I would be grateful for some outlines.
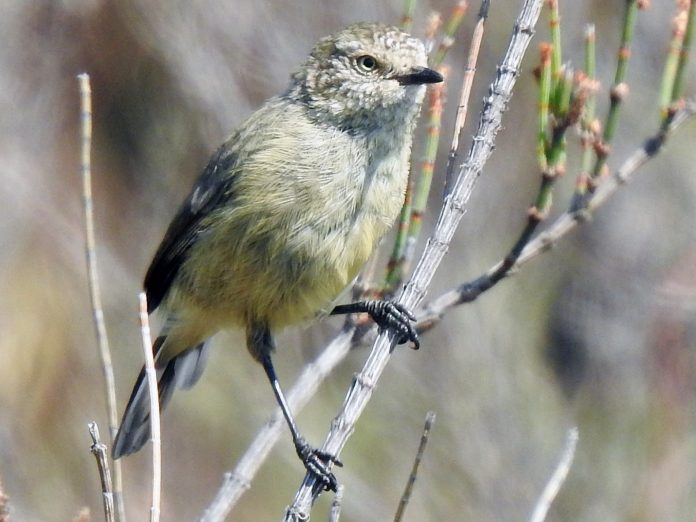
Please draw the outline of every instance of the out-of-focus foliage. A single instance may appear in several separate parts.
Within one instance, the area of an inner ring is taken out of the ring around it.
[[[94,177],[99,259],[121,411],[141,362],[136,297],[146,266],[173,213],[210,153],[240,121],[269,96],[283,90],[289,74],[318,38],[358,19],[399,22],[401,2],[214,0],[195,2],[155,0],[6,0],[0,9],[0,333],[0,474],[16,520],[68,520],[86,504],[98,521],[101,501],[86,425],[94,418],[106,433],[106,416],[86,284],[79,189],[77,72],[91,73],[95,120]],[[407,517],[411,520],[519,520],[527,517],[560,451],[567,427],[578,424],[580,437],[574,468],[549,516],[553,520],[690,520],[696,510],[696,427],[693,404],[696,380],[696,182],[693,144],[696,134],[693,123],[583,230],[471,305],[460,307],[424,339],[421,351],[398,350],[342,457],[346,465],[337,475],[345,485],[344,520],[386,520],[393,515],[416,449],[425,412],[433,408],[438,415]],[[199,386],[177,396],[164,418],[164,520],[192,520],[199,514],[275,405],[261,369],[247,356],[240,333],[218,336],[213,359]],[[505,252],[522,226],[539,179],[534,163],[536,94],[532,74],[537,54],[531,50],[497,146],[431,296],[481,272]],[[609,164],[613,166],[658,126],[657,88],[669,37],[670,2],[654,2],[653,9],[641,15],[628,76],[631,87]],[[624,1],[566,2],[561,5],[565,53],[581,65],[583,23],[597,23],[598,75],[605,87],[610,82]],[[263,520],[277,519],[304,475],[287,436],[274,452],[230,519]],[[318,444],[367,351],[353,353],[298,419],[308,437]],[[286,386],[341,324],[333,320],[284,333],[276,361]],[[474,100],[479,100],[505,46],[518,1],[493,2]],[[147,511],[149,456],[146,452],[125,460],[127,508],[132,520],[141,520]],[[464,44],[474,19],[469,17],[452,52],[451,99],[463,72]],[[418,4],[414,32],[421,34],[429,5]],[[572,176],[559,180],[558,203],[572,191]],[[436,211],[440,179],[436,178],[430,217]],[[451,127],[454,109],[448,109],[443,134]],[[446,13],[451,5],[440,0],[433,5]],[[696,92],[693,73],[686,92]]]

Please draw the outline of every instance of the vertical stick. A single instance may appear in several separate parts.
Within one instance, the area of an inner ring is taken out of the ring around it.
[[[104,378],[108,417],[109,439],[112,445],[117,432],[117,416],[115,382],[110,350],[104,319],[98,275],[98,271],[95,247],[95,239],[91,177],[92,110],[90,78],[88,74],[84,73],[78,75],[80,95],[80,118],[81,140],[80,167],[82,183],[82,191],[85,222],[85,247],[90,297],[101,365]],[[118,518],[121,522],[125,522],[125,510],[122,495],[122,475],[120,461],[113,461],[114,492],[117,506]]]
[[[145,369],[150,400],[150,410],[152,453],[152,502],[150,510],[150,522],[158,522],[160,514],[161,492],[161,440],[160,415],[157,380],[152,350],[152,345],[147,308],[147,297],[142,291],[139,295],[139,311],[143,349],[145,360]]]
[[[90,422],[88,425],[89,432],[93,443],[90,449],[96,459],[102,487],[102,495],[105,517],[106,522],[114,522],[114,500],[111,476],[109,468],[106,445],[101,442],[98,427],[96,422]]]

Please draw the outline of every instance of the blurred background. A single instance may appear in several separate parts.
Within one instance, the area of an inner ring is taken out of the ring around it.
[[[94,112],[94,198],[101,281],[121,414],[142,360],[136,298],[144,273],[171,217],[215,147],[266,98],[282,91],[317,39],[351,22],[366,20],[399,23],[400,0],[307,0],[294,4],[264,0],[167,1],[163,0],[4,0],[0,6],[0,354],[0,477],[15,520],[70,520],[85,505],[102,519],[99,483],[86,425],[96,419],[106,438],[107,416],[89,302],[83,245],[79,155],[77,74],[86,70],[92,77]],[[692,520],[696,507],[696,204],[695,122],[690,122],[650,164],[581,230],[470,305],[459,307],[423,339],[420,352],[398,349],[341,457],[346,466],[336,473],[346,488],[342,520],[391,520],[410,469],[427,410],[438,413],[406,520],[526,520],[561,451],[566,431],[577,424],[580,435],[575,464],[549,515],[549,520]],[[184,521],[197,518],[275,406],[262,369],[247,355],[241,332],[218,335],[209,368],[194,390],[176,395],[163,420],[163,520]],[[537,44],[549,34],[545,20],[531,46],[494,152],[428,298],[478,275],[507,251],[521,229],[540,179],[535,162],[536,87],[531,72],[538,60]],[[631,88],[609,164],[614,168],[658,126],[656,95],[669,39],[673,1],[659,0],[640,16],[628,77]],[[624,0],[562,2],[564,53],[572,64],[581,65],[583,24],[597,23],[599,77],[605,89],[612,80]],[[286,433],[229,520],[278,520],[305,474]],[[368,350],[354,350],[298,418],[306,437],[320,444]],[[284,332],[275,362],[286,388],[340,328],[340,318]],[[506,46],[520,0],[493,2],[470,111],[471,131],[488,84]],[[147,451],[124,460],[126,505],[131,520],[145,519],[149,498],[150,455]],[[447,61],[452,66],[450,98],[456,101],[470,32],[479,6],[473,5]],[[434,8],[448,15],[453,3],[443,0],[418,3],[413,32],[422,37],[426,16]],[[578,163],[571,157],[568,175],[559,181],[555,214],[566,208]],[[445,155],[440,155],[426,231],[430,230],[440,204]],[[324,494],[316,508],[317,521],[325,518],[331,498]],[[455,101],[448,106],[443,134],[451,133]],[[696,83],[690,72],[687,93],[694,95]],[[606,107],[606,95],[600,96],[600,115]]]

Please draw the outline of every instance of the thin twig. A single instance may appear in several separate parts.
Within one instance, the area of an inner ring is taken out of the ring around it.
[[[581,167],[576,179],[576,193],[580,193],[584,191],[590,176],[590,170],[592,166],[593,144],[598,141],[600,123],[595,119],[596,105],[596,95],[593,91],[588,97],[581,120],[581,138],[580,140],[582,152]],[[596,78],[596,37],[594,24],[586,24],[584,32],[584,63],[583,68],[589,82],[598,85]]]
[[[88,429],[92,440],[91,453],[95,456],[100,477],[105,518],[107,522],[114,522],[114,497],[106,445],[101,442],[97,422],[89,422]]]
[[[332,501],[329,516],[329,522],[339,522],[343,499],[345,486],[343,484],[339,484],[336,492]]]
[[[517,272],[520,267],[554,246],[558,241],[587,220],[586,216],[602,205],[622,186],[629,181],[642,166],[661,151],[670,135],[685,122],[696,115],[696,100],[689,100],[680,110],[671,113],[671,120],[639,148],[631,154],[615,173],[602,181],[588,201],[587,211],[568,211],[558,217],[550,227],[528,243],[524,248],[514,264],[505,274],[506,277]],[[492,277],[500,271],[504,261],[500,261],[482,275],[443,294],[423,306],[418,315],[418,331],[426,331],[436,325],[450,308],[476,299],[484,292],[493,286]]]
[[[139,297],[139,314],[143,349],[145,360],[145,370],[150,400],[150,415],[152,450],[152,501],[150,511],[150,522],[158,522],[160,514],[161,480],[161,436],[157,378],[154,363],[150,330],[147,308],[147,300],[145,292],[140,292]]]
[[[601,146],[596,148],[597,158],[591,175],[594,180],[602,175],[610,150],[609,148],[616,132],[620,107],[626,96],[628,91],[624,81],[631,53],[631,48],[638,11],[641,7],[641,3],[637,0],[627,0],[624,14],[622,36],[617,58],[617,65],[613,84],[610,90],[610,107],[605,121]]]
[[[659,93],[659,106],[662,114],[666,114],[670,106],[674,100],[672,95],[675,91],[675,83],[684,48],[684,41],[689,18],[688,11],[685,6],[678,6],[677,11],[671,22],[672,33],[663,71]]]
[[[465,15],[468,8],[468,3],[464,0],[460,0],[455,5],[445,25],[440,45],[432,58],[431,65],[437,66],[443,63],[445,57],[455,41],[455,35]]]
[[[696,0],[690,0],[689,5],[687,22],[680,52],[680,57],[673,89],[672,94],[672,100],[673,102],[681,98],[683,94],[684,83],[687,76],[687,68],[694,32],[696,32]]]
[[[429,435],[436,418],[436,413],[430,410],[426,415],[426,419],[418,448],[407,484],[401,498],[394,520],[396,522],[401,522],[406,508],[410,500],[420,464],[429,439]]]
[[[530,41],[542,6],[542,0],[526,0],[515,25],[505,57],[485,100],[479,123],[467,160],[461,167],[452,191],[445,199],[433,236],[429,239],[412,278],[396,302],[412,310],[421,300],[446,252],[484,165],[492,152],[496,135],[500,128],[502,115],[507,107],[518,75],[520,64]],[[387,364],[396,339],[393,332],[384,331],[378,337],[362,370],[354,379],[340,412],[332,423],[330,432],[322,448],[324,452],[337,456],[354,430],[355,424],[369,401],[375,386]],[[323,488],[314,475],[307,473],[284,520],[308,520],[312,503],[319,497]]]
[[[458,157],[459,139],[466,120],[471,91],[476,71],[477,62],[483,37],[485,25],[489,10],[490,0],[482,0],[477,23],[472,34],[458,107],[455,122],[454,130],[447,163],[445,182],[445,194],[449,194],[449,189],[451,185]]]
[[[82,192],[85,223],[85,248],[90,296],[94,323],[98,344],[101,365],[104,378],[105,394],[108,415],[109,439],[112,445],[117,432],[118,423],[114,374],[108,338],[106,330],[100,290],[95,244],[95,234],[91,177],[92,110],[90,78],[87,73],[78,74],[80,96],[81,146],[80,165],[82,184]],[[114,461],[113,464],[116,505],[120,522],[125,522],[125,510],[122,495],[122,478],[121,465],[119,461]]]
[[[543,522],[553,501],[556,497],[567,477],[573,461],[578,440],[578,431],[577,427],[573,427],[567,432],[565,445],[559,461],[554,471],[537,502],[530,520],[530,522]]]

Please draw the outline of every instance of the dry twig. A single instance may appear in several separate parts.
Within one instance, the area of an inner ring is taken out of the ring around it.
[[[429,439],[429,435],[436,418],[435,412],[430,411],[426,414],[426,418],[420,442],[409,477],[407,484],[401,498],[394,520],[396,522],[400,522],[402,519],[411,496],[418,472],[419,467],[427,444]]]
[[[160,413],[158,395],[157,379],[152,350],[152,345],[147,308],[147,297],[142,291],[139,295],[139,314],[143,349],[145,361],[145,370],[150,400],[150,415],[152,450],[152,501],[150,511],[150,522],[158,522],[160,514],[161,490],[161,442]]]
[[[339,484],[336,492],[333,499],[329,515],[329,522],[339,522],[345,485]]]
[[[112,445],[117,432],[117,411],[114,373],[102,304],[95,247],[96,243],[95,237],[91,175],[92,108],[90,79],[88,74],[84,73],[78,75],[80,94],[80,115],[81,143],[80,166],[82,185],[82,192],[85,223],[85,248],[90,296],[94,323],[98,344],[98,348],[104,381],[109,427],[109,439]],[[122,496],[122,475],[120,462],[114,461],[113,465],[116,502],[120,522],[125,522],[125,511]]]
[[[573,462],[578,439],[578,431],[577,427],[573,427],[567,432],[566,439],[566,443],[560,459],[552,475],[546,485],[536,505],[530,520],[532,522],[543,522],[553,501],[556,497],[566,479]]]
[[[114,497],[106,445],[101,442],[98,427],[95,421],[88,424],[89,432],[93,442],[90,450],[96,459],[102,488],[102,497],[104,508],[106,522],[114,522]]]

